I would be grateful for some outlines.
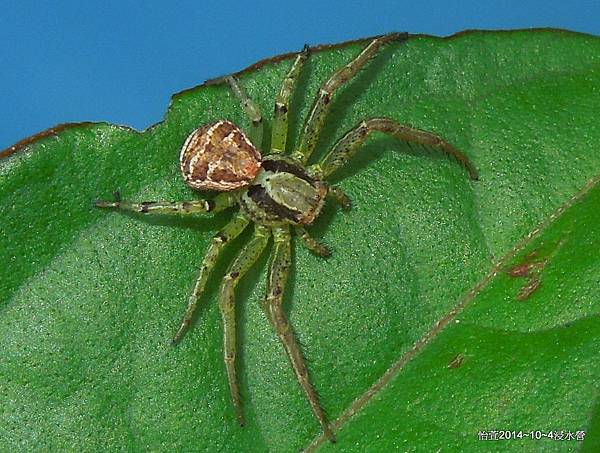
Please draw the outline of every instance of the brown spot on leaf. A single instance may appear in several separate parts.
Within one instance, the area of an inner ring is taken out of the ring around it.
[[[521,289],[517,295],[517,299],[522,301],[526,299],[533,293],[538,289],[541,283],[540,278],[536,276],[529,279],[525,285]]]
[[[522,301],[528,298],[540,287],[542,275],[545,267],[553,256],[562,246],[567,239],[564,238],[549,248],[545,248],[543,252],[538,249],[532,251],[523,257],[520,263],[514,265],[506,271],[508,275],[514,278],[525,278],[527,279],[516,295],[516,299]]]
[[[464,364],[465,360],[465,359],[464,355],[459,353],[448,363],[447,367],[451,369],[455,369],[460,367]]]
[[[530,271],[531,265],[530,263],[525,263],[527,264],[522,264],[516,265],[509,269],[507,272],[511,277],[521,277],[528,276]]]

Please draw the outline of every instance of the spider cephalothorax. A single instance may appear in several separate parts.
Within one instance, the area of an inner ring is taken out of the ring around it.
[[[240,211],[213,239],[203,260],[182,321],[173,341],[177,343],[188,329],[210,273],[225,244],[242,233],[250,223],[254,223],[254,234],[230,265],[221,285],[219,300],[224,329],[224,356],[231,396],[239,423],[244,423],[236,372],[236,328],[234,312],[235,288],[240,279],[257,260],[266,248],[271,236],[274,243],[268,277],[268,288],[264,303],[264,309],[291,362],[295,374],[323,431],[331,441],[335,439],[320,405],[299,346],[283,308],[283,292],[290,270],[292,230],[298,234],[307,248],[321,256],[328,256],[329,250],[309,235],[304,226],[312,224],[319,215],[328,196],[346,208],[350,206],[349,198],[338,188],[329,186],[325,181],[354,156],[371,132],[380,131],[404,141],[430,146],[454,157],[468,172],[472,179],[477,179],[476,170],[467,157],[447,142],[434,134],[407,126],[387,118],[373,118],[362,121],[339,140],[320,162],[307,165],[319,138],[330,107],[331,98],[336,90],[355,75],[377,52],[383,44],[407,36],[403,34],[392,34],[373,39],[356,58],[333,74],[321,87],[306,122],[298,144],[289,155],[285,155],[288,130],[287,114],[290,100],[303,65],[309,54],[308,46],[298,54],[291,66],[275,102],[270,153],[262,157],[258,149],[262,142],[262,118],[258,107],[243,91],[233,76],[220,79],[227,82],[247,113],[252,125],[247,135],[229,120],[218,120],[194,130],[185,141],[180,153],[181,171],[186,182],[195,189],[221,191],[213,199],[176,202],[157,202],[97,201],[95,206],[147,213],[188,214],[218,212],[237,205]]]
[[[328,190],[327,185],[323,182],[315,179],[308,174],[302,166],[287,156],[270,156],[263,160],[262,167],[257,176],[250,186],[239,195],[240,208],[255,222],[272,226],[289,224],[294,225],[310,225],[318,215],[323,207]]]

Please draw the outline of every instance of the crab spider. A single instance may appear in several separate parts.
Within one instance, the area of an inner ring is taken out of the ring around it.
[[[340,188],[330,186],[326,181],[354,156],[371,133],[381,132],[403,141],[425,145],[437,149],[454,158],[464,167],[473,181],[477,179],[477,172],[469,159],[451,144],[434,134],[401,124],[390,118],[366,118],[345,134],[319,162],[307,165],[319,139],[329,111],[331,99],[337,89],[351,79],[380,49],[384,43],[404,38],[404,34],[391,34],[373,39],[353,60],[341,68],[322,84],[305,124],[297,147],[287,154],[288,120],[289,105],[304,63],[309,57],[309,47],[298,54],[284,80],[275,101],[270,152],[262,157],[259,148],[262,144],[263,126],[260,109],[245,93],[235,77],[229,76],[224,78],[248,116],[251,126],[247,134],[229,120],[219,120],[195,129],[185,141],[180,153],[181,170],[186,183],[195,189],[221,191],[214,199],[173,202],[128,202],[115,195],[115,201],[96,201],[96,207],[152,214],[173,214],[184,215],[219,212],[237,205],[239,210],[232,220],[213,237],[202,263],[181,323],[173,339],[174,344],[180,341],[190,325],[209,276],[223,248],[253,223],[254,234],[230,265],[222,281],[219,294],[219,303],[224,329],[224,359],[231,396],[239,424],[244,425],[236,368],[236,352],[235,289],[240,280],[264,252],[271,238],[274,244],[269,265],[267,294],[264,300],[264,310],[290,360],[293,370],[314,414],[325,434],[331,441],[335,439],[310,379],[307,367],[297,340],[283,308],[283,296],[290,269],[292,232],[297,233],[306,247],[316,254],[324,257],[330,254],[329,249],[310,236],[305,226],[312,224],[319,215],[328,196],[346,209],[350,207],[350,201]]]

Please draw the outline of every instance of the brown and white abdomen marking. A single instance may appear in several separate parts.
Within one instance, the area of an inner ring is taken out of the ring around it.
[[[261,166],[261,156],[259,151],[239,128],[231,122],[226,120],[220,120],[201,127],[193,131],[184,142],[180,155],[181,171],[186,182],[195,189],[207,190],[230,191],[247,186],[254,180]]]

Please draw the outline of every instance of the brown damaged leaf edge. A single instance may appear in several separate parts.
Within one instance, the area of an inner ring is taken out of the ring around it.
[[[75,128],[90,127],[100,125],[116,126],[107,122],[96,122],[86,121],[84,122],[73,122],[60,124],[28,137],[5,149],[0,152],[0,158],[4,158],[24,149],[28,146],[46,138],[56,136],[61,132],[67,129]],[[261,60],[231,75],[238,76],[259,69],[267,65],[276,63],[293,58],[299,53],[297,52],[290,52]],[[340,43],[332,44],[323,44],[310,47],[311,52],[318,52],[326,50],[341,48],[347,45],[369,41],[382,35],[375,36],[351,40]],[[183,95],[206,86],[214,85],[220,83],[224,77],[218,77],[210,79],[197,86],[183,90],[171,96],[171,101],[166,111],[168,111],[173,100]],[[409,33],[400,33],[400,38],[396,35],[395,39],[398,41],[405,41],[409,39]],[[142,132],[147,131],[163,123],[164,119],[146,128]],[[128,126],[118,126],[132,131],[139,132]]]
[[[0,159],[7,157],[45,138],[55,136],[64,130],[72,128],[89,127],[100,125],[112,125],[111,123],[103,122],[87,122],[73,122],[60,124],[21,140],[15,144],[1,151],[0,152]],[[406,41],[416,38],[435,38],[445,40],[453,40],[470,34],[490,32],[511,33],[527,31],[553,32],[568,35],[593,36],[588,34],[555,28],[547,27],[540,28],[505,30],[486,30],[472,29],[461,31],[447,37],[441,37],[425,34],[419,34],[399,33],[403,36],[397,41]],[[290,52],[261,60],[231,75],[238,76],[261,68],[269,64],[273,64],[293,58],[299,52]],[[340,48],[345,46],[370,40],[380,36],[385,36],[385,34],[345,41],[340,43],[332,44],[323,44],[310,47],[311,52],[317,52]],[[222,81],[223,77],[217,77],[206,81],[200,85],[183,90],[171,96],[171,101],[167,110],[168,111],[173,100],[183,95],[206,86],[217,84]],[[143,132],[155,127],[164,122],[164,119],[146,128]],[[134,131],[138,131],[128,126],[119,126]]]
[[[74,122],[64,123],[57,125],[28,137],[21,140],[15,144],[1,151],[0,152],[0,159],[5,158],[17,152],[23,150],[30,145],[35,143],[45,138],[58,136],[63,131],[69,129],[86,128],[101,125],[103,125],[127,130],[138,133],[135,129],[129,126],[112,124],[104,121],[97,122],[87,121],[82,122]]]
[[[21,140],[15,144],[1,151],[0,152],[0,158],[4,158],[42,139],[49,137],[56,136],[65,129],[82,127],[86,127],[103,123],[89,122],[81,122],[77,123],[73,122],[71,123],[66,123],[60,124]]]

